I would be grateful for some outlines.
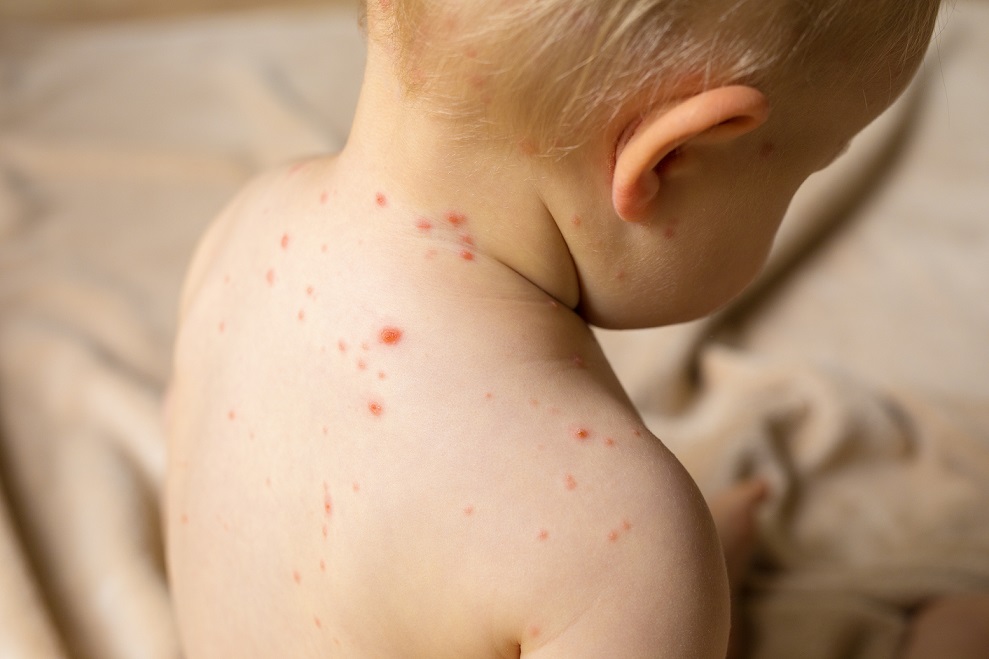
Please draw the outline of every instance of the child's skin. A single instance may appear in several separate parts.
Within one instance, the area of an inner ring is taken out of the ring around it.
[[[168,562],[187,657],[524,657],[538,659],[596,657],[725,657],[729,628],[729,593],[725,564],[710,512],[681,464],[643,425],[595,342],[587,323],[625,328],[678,322],[710,312],[741,290],[761,267],[780,219],[799,183],[828,162],[902,91],[918,65],[915,61],[873,83],[855,80],[777,93],[740,86],[693,92],[665,108],[637,108],[562,162],[451,143],[451,128],[404,97],[386,51],[372,40],[364,89],[349,144],[339,156],[312,160],[264,176],[243,192],[210,230],[192,266],[186,289],[170,407],[170,473],[167,496]]]

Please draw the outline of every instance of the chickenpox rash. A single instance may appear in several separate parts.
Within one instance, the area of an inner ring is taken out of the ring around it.
[[[314,617],[314,623],[317,629],[322,629],[322,625],[321,621],[319,617]]]
[[[237,417],[236,411],[232,409],[227,412],[227,417],[229,421],[235,421]]]
[[[616,446],[616,441],[612,438],[611,437],[607,437],[604,441],[605,446],[609,447],[613,447]]]
[[[180,521],[182,525],[188,525],[189,521],[189,518],[187,514],[182,514],[180,518]]]
[[[315,291],[313,286],[309,285],[308,287],[307,285],[306,293],[308,297],[313,298],[314,296]]]
[[[373,416],[378,417],[382,416],[383,412],[383,407],[381,403],[376,401],[372,401],[368,403],[368,409]]]
[[[579,369],[583,369],[586,368],[586,364],[583,358],[580,354],[576,353],[572,356],[571,360],[574,366]]]
[[[589,439],[591,436],[591,432],[587,429],[583,427],[578,426],[578,427],[573,428],[571,435],[576,439],[582,441]]]
[[[464,516],[469,517],[473,516],[475,509],[473,505],[468,505],[463,508],[463,512]]]
[[[387,197],[383,193],[379,192],[375,194],[375,202],[379,208],[385,208],[388,204]]]
[[[607,535],[608,541],[616,544],[623,534],[629,533],[633,527],[631,523],[628,519],[623,519],[620,526],[609,531]]]
[[[290,237],[287,233],[282,236],[280,243],[282,249],[287,250],[289,246],[290,242]]]
[[[360,359],[357,362],[357,368],[362,371],[367,369],[367,365],[365,361],[366,360]]]
[[[664,229],[663,234],[666,239],[671,240],[676,237],[679,222],[676,218],[672,218],[669,223]]]
[[[265,278],[267,282],[270,286],[274,285],[275,279],[275,272],[273,269],[269,269],[265,274]]]
[[[419,218],[416,222],[416,228],[420,231],[426,233],[431,231],[433,227],[432,223],[426,218]]]
[[[492,392],[486,392],[484,396],[485,400],[490,401],[494,400],[494,396]]]
[[[465,249],[460,252],[460,258],[464,260],[469,262],[474,261],[475,258],[474,253],[469,250]]]
[[[319,562],[320,571],[325,573],[326,569],[326,565],[325,560],[321,559]]]
[[[572,219],[571,222],[574,228],[581,228],[583,220],[579,214],[575,214]]]
[[[539,541],[544,542],[548,540],[550,535],[547,529],[540,529],[539,534],[538,532],[537,538]]]
[[[446,213],[445,217],[448,223],[456,227],[461,226],[466,223],[467,219],[465,215],[461,213],[454,211]]]
[[[391,346],[397,345],[401,340],[403,336],[403,330],[393,327],[385,327],[379,334],[379,341],[383,344]]]
[[[332,516],[333,510],[333,505],[332,498],[330,492],[328,483],[324,482],[323,485],[323,508],[324,514],[328,517]]]
[[[359,483],[355,481],[352,485],[352,491],[356,494],[360,492],[361,487]]]
[[[338,347],[339,352],[345,354],[347,351],[347,345],[343,340],[339,340],[337,345]]]
[[[324,191],[323,191],[319,197],[319,201],[321,205],[325,205],[328,203],[328,199],[329,197],[328,192]]]
[[[571,474],[567,473],[565,477],[564,482],[565,486],[567,490],[572,491],[576,489],[578,485],[576,478]]]
[[[305,319],[305,311],[300,309],[298,312],[297,317],[300,322],[304,321]]]
[[[222,334],[223,333],[225,332],[225,328],[226,328],[225,322],[221,321],[218,325],[218,332]]]
[[[541,633],[541,629],[537,626],[532,625],[527,630],[527,634],[530,638],[535,639],[540,637]]]
[[[301,583],[301,575],[299,571],[295,570],[292,574],[293,581],[298,585],[302,584]]]

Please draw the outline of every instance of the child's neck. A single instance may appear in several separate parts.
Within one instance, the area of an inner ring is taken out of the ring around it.
[[[371,44],[363,88],[348,143],[340,157],[349,174],[360,177],[426,216],[440,217],[453,211],[469,220],[477,254],[494,259],[572,309],[580,301],[576,268],[557,221],[544,204],[538,188],[544,182],[536,180],[527,157],[507,154],[503,150],[454,143],[451,127],[418,107],[414,99],[406,98],[386,56]]]

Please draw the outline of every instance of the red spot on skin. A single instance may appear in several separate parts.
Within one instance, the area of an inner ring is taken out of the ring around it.
[[[273,269],[269,269],[264,276],[266,280],[269,285],[273,285],[275,280],[275,273]]]
[[[472,237],[468,234],[461,234],[460,239],[461,243],[469,247],[475,247],[475,243]]]
[[[331,497],[328,484],[325,481],[323,484],[324,493],[323,502],[323,506],[324,514],[328,517],[332,516],[333,508],[332,497]]]
[[[463,510],[464,515],[469,517],[473,515],[475,511],[475,509],[473,505],[467,505]]]
[[[561,306],[558,301],[554,299],[549,299],[548,303],[551,308],[555,310],[560,310]]]
[[[385,372],[379,370],[378,375],[379,380],[383,380],[386,379],[387,376]]]
[[[608,534],[608,540],[613,543],[618,541],[617,540],[619,539],[620,535],[618,531],[616,530],[611,530]]]
[[[460,256],[463,260],[468,261],[473,261],[475,257],[472,251],[466,250],[461,250]]]
[[[225,332],[225,323],[221,321],[218,325],[218,330],[221,334]]]
[[[367,366],[366,362],[362,359],[357,360],[357,368],[360,370],[366,370]]]
[[[321,247],[321,252],[325,254],[328,252],[328,246],[327,244],[323,244]]]
[[[582,218],[578,215],[575,214],[572,219],[571,222],[574,227],[577,228],[581,227],[582,223]]]
[[[270,477],[269,477],[265,479],[265,484],[267,488],[271,488],[272,484]]]
[[[322,429],[322,434],[324,435],[328,435],[328,428],[327,426],[323,426]]]
[[[466,223],[467,218],[464,214],[457,212],[452,211],[447,213],[445,217],[448,223],[454,226],[458,227]]]
[[[304,321],[305,319],[305,311],[300,309],[297,315],[299,321]]]
[[[235,410],[230,409],[227,414],[228,420],[232,421],[236,420],[236,414]]]
[[[323,191],[320,196],[319,200],[321,205],[325,205],[327,204],[329,195],[326,191]]]
[[[383,413],[383,408],[380,402],[373,401],[368,404],[368,408],[371,414],[379,418]]]
[[[288,248],[290,242],[290,238],[288,234],[284,234],[281,239],[280,243],[283,250]]]
[[[326,571],[326,567],[325,560],[321,559],[319,562],[319,566],[322,573]]]
[[[627,532],[631,530],[632,526],[630,522],[626,519],[622,521],[622,529]]]
[[[423,232],[429,232],[433,227],[432,223],[428,219],[424,218],[417,219],[416,225],[417,229]]]
[[[363,351],[368,351],[370,350],[370,346],[368,342],[364,342],[360,345]]]
[[[489,392],[488,391],[485,395],[485,399],[489,401],[493,400],[494,396],[493,393]]]
[[[380,192],[376,194],[375,201],[378,206],[383,208],[387,206],[387,199],[385,195]]]
[[[359,493],[361,488],[360,489],[360,485],[357,481],[352,484],[352,489],[354,493]]]
[[[540,405],[540,401],[537,399],[532,398],[529,402],[532,407],[537,407]]]
[[[626,271],[623,269],[617,272],[615,276],[616,280],[620,281],[624,281],[626,279],[627,275]]]
[[[565,478],[565,485],[566,489],[572,491],[576,489],[578,484],[575,478],[572,474],[567,474]]]
[[[541,529],[537,537],[539,541],[543,541],[544,542],[548,540],[549,538],[549,534],[548,530],[544,529]]]
[[[379,335],[380,342],[387,345],[397,345],[401,340],[403,336],[402,330],[392,327],[387,327],[382,329]]]
[[[289,174],[292,175],[296,173],[305,167],[308,163],[307,161],[303,161],[295,164],[289,169]]]
[[[575,439],[583,441],[589,439],[591,435],[590,431],[585,428],[581,427],[577,427],[573,429],[572,434]]]
[[[435,258],[438,254],[437,250],[433,249],[429,249],[425,254],[425,258],[428,260],[431,260]]]
[[[527,632],[530,638],[538,638],[541,634],[541,629],[536,626],[530,626]]]
[[[613,447],[616,445],[616,441],[612,438],[609,437],[604,440],[605,445],[609,447]]]
[[[670,220],[670,222],[664,229],[663,234],[665,238],[669,240],[673,239],[676,235],[678,222],[676,218],[674,218]]]
[[[322,629],[322,625],[319,617],[314,617],[314,623],[315,625],[318,629]]]
[[[478,56],[478,51],[473,46],[468,46],[464,52],[465,56],[470,59],[476,59]]]
[[[328,538],[328,525],[324,523],[322,526],[321,532],[324,539]]]
[[[585,362],[582,356],[578,354],[574,354],[571,360],[575,367],[581,369],[585,368],[586,366]]]
[[[342,353],[346,353],[347,351],[347,345],[343,340],[339,340],[338,343],[338,350]]]
[[[307,287],[306,292],[307,296],[312,297],[314,296],[314,287],[311,285]]]
[[[642,433],[640,430],[636,429],[634,430],[633,431],[633,435],[636,437],[640,438],[642,437]]]
[[[293,576],[293,580],[297,585],[301,583],[301,574],[297,571],[293,571],[292,578]]]
[[[187,525],[189,521],[189,518],[187,514],[182,514],[180,520],[182,525]]]
[[[527,138],[521,138],[518,143],[518,148],[520,153],[525,156],[531,156],[535,154],[537,150],[535,143],[531,139]]]
[[[223,279],[223,283],[226,285],[228,285],[231,283],[231,279],[229,275],[225,275]]]

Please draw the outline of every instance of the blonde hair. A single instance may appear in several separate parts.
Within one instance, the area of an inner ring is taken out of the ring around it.
[[[455,121],[469,140],[487,136],[509,139],[529,153],[562,153],[580,146],[589,135],[616,121],[633,104],[655,105],[683,93],[733,83],[760,84],[793,68],[810,64],[838,48],[858,53],[863,63],[890,58],[906,59],[910,53],[926,47],[941,0],[372,0],[366,15],[371,39],[383,40],[394,53],[405,90],[437,114]]]

